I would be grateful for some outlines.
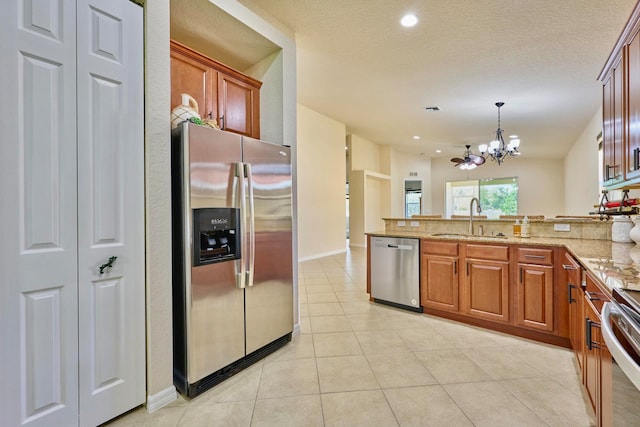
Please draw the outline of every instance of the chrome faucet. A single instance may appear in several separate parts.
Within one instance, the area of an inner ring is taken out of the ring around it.
[[[468,233],[472,235],[474,234],[473,221],[473,204],[475,200],[476,204],[477,213],[480,214],[482,211],[478,198],[474,197],[471,200],[469,209],[470,213],[469,222],[469,229]]]

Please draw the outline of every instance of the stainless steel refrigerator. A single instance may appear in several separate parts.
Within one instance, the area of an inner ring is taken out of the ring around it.
[[[289,342],[293,328],[292,197],[291,152],[289,148],[185,122],[172,131],[173,322],[174,382],[178,390],[187,397],[194,397]]]

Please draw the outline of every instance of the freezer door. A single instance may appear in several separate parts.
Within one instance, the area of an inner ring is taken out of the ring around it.
[[[191,209],[219,207],[236,207],[233,200],[236,177],[236,163],[242,161],[242,148],[241,137],[238,135],[192,124],[186,125],[188,142],[189,176],[189,201]]]
[[[253,286],[249,283],[245,291],[246,307],[246,350],[248,354],[291,332],[293,328],[292,210],[292,194],[291,153],[289,148],[244,137],[243,142],[243,161],[250,165],[251,180],[253,197],[255,255],[253,260],[248,260],[249,268],[253,267]],[[247,189],[246,194],[252,193]]]

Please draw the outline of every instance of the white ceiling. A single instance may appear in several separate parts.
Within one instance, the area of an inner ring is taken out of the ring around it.
[[[596,79],[637,0],[248,0],[240,0],[248,7],[268,14],[294,33],[298,49],[297,55],[298,103],[346,124],[348,131],[379,144],[391,144],[404,151],[435,157],[461,156],[465,144],[471,144],[477,153],[477,144],[492,140],[497,126],[497,101],[503,101],[502,126],[506,135],[519,134],[523,156],[534,158],[563,158],[601,104],[601,84]],[[273,52],[277,48],[204,0],[171,0],[171,36],[240,69]],[[399,20],[406,11],[419,15],[420,23],[411,29],[400,27]],[[439,106],[440,112],[426,112],[426,106]]]

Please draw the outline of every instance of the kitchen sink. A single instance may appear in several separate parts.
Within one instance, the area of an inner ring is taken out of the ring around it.
[[[450,238],[461,237],[467,237],[469,236],[464,234],[446,233],[437,233],[432,235],[432,236],[437,237],[446,237]]]
[[[468,238],[472,237],[477,238],[502,239],[506,239],[508,237],[505,235],[477,235],[450,233],[436,233],[431,235],[434,237],[455,238]]]

